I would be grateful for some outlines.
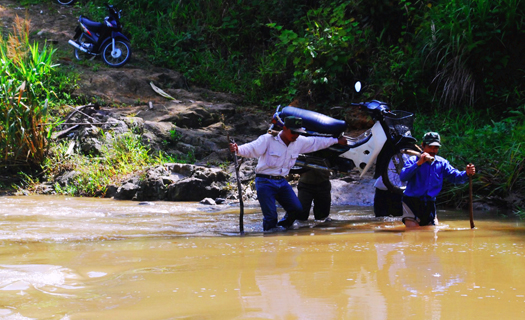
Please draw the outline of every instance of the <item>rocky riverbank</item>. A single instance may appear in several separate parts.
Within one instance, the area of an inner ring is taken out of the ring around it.
[[[238,201],[238,192],[234,167],[228,148],[228,136],[240,143],[251,141],[267,130],[271,115],[261,112],[250,112],[230,102],[188,101],[176,100],[164,104],[154,103],[143,106],[130,106],[117,108],[105,107],[95,104],[76,107],[65,119],[64,122],[52,136],[55,142],[61,141],[69,146],[67,152],[70,156],[76,153],[97,157],[109,138],[114,139],[121,135],[132,134],[140,136],[143,144],[149,147],[152,153],[161,152],[178,155],[192,154],[196,160],[195,164],[170,163],[141,171],[118,184],[107,185],[101,196],[121,200],[150,201],[200,201],[209,204]],[[369,175],[360,180],[356,173],[349,175],[334,175],[333,184],[333,200],[335,205],[371,205],[373,196],[373,181]],[[257,163],[255,159],[242,159],[239,169],[244,201],[256,201],[253,182],[255,174],[254,169]],[[48,177],[46,182],[36,186],[35,193],[55,194],[57,185],[62,189],[73,183],[78,173],[73,169]],[[298,176],[290,175],[289,180],[295,187]]]

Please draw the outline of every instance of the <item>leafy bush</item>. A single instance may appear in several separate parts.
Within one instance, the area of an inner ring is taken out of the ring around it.
[[[44,160],[47,143],[46,139],[49,131],[53,127],[46,123],[50,120],[48,107],[49,85],[52,80],[53,70],[52,57],[54,50],[45,45],[41,49],[37,43],[29,44],[29,21],[16,17],[12,33],[5,39],[0,39],[0,46],[1,72],[3,76],[0,79],[0,166],[38,165]]]
[[[320,93],[324,96],[333,90],[344,91],[348,87],[348,83],[353,83],[357,69],[353,64],[366,49],[367,33],[358,27],[358,22],[353,18],[348,17],[347,13],[350,2],[342,2],[335,6],[322,6],[318,8],[309,10],[306,16],[296,22],[293,30],[284,28],[274,23],[267,24],[278,32],[279,41],[276,45],[276,49],[280,50],[280,54],[274,56],[278,61],[284,57],[289,61],[285,67],[292,70],[293,75],[287,87],[289,95],[286,100],[293,100],[298,93],[306,93],[311,96]],[[348,92],[333,92],[332,98],[352,95]]]
[[[436,93],[441,92],[439,99],[442,105],[449,108],[464,105],[472,105],[481,103],[501,106],[503,110],[512,110],[523,103],[523,92],[525,88],[522,71],[525,65],[520,53],[523,49],[522,39],[525,33],[525,22],[521,17],[525,11],[525,3],[515,0],[483,0],[477,1],[459,0],[439,1],[426,14],[419,29],[416,45],[423,55],[426,64],[424,68],[430,71],[432,82],[427,84],[434,86]]]

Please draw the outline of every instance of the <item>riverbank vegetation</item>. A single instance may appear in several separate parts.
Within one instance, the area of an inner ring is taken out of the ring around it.
[[[376,99],[389,102],[396,108],[415,112],[417,121],[414,135],[419,139],[426,130],[440,131],[444,142],[441,154],[461,169],[468,162],[474,162],[479,170],[474,183],[477,196],[507,203],[522,213],[525,178],[523,147],[525,91],[523,49],[524,19],[525,3],[516,0],[476,1],[459,0],[433,1],[382,0],[356,1],[330,0],[318,1],[269,0],[235,1],[208,0],[178,1],[114,0],[113,4],[122,9],[125,33],[130,36],[134,50],[142,52],[150,62],[182,72],[189,83],[214,90],[242,95],[246,103],[267,109],[296,100],[301,106],[322,111],[335,106],[347,106],[351,101]],[[98,21],[104,17],[103,0],[80,1],[75,4],[83,13]],[[443,194],[441,201],[449,204],[460,205],[465,202],[466,190],[464,186]],[[358,97],[353,91],[353,83],[359,79],[366,85]],[[11,90],[12,101],[16,97],[15,90]],[[37,0],[23,0],[27,4]],[[39,99],[48,98],[40,93]]]
[[[60,194],[95,196],[104,194],[106,186],[120,181],[130,174],[149,167],[169,162],[188,162],[184,157],[177,159],[161,153],[152,155],[142,142],[139,135],[132,133],[112,137],[109,133],[105,136],[106,143],[101,149],[101,154],[97,156],[74,154],[68,154],[68,143],[52,141],[51,136],[55,127],[59,126],[62,122],[63,115],[70,111],[65,105],[74,102],[69,94],[74,84],[75,76],[61,71],[53,61],[54,50],[50,45],[29,42],[30,20],[24,18],[16,17],[12,30],[5,39],[0,39],[0,55],[2,76],[0,82],[0,166],[3,175],[19,171],[22,186],[33,189],[41,180],[40,176],[54,177],[68,170],[74,169],[76,173],[70,184],[64,187],[55,184],[55,191]],[[0,190],[12,187],[0,181]]]
[[[48,102],[51,84],[51,71],[54,66],[51,58],[53,50],[45,45],[40,49],[37,43],[29,44],[29,21],[17,17],[12,33],[6,39],[0,39],[1,76],[0,81],[0,145],[1,159],[0,164],[6,166],[39,165],[45,157],[48,144],[47,139],[48,127],[45,123],[49,121],[49,107]]]

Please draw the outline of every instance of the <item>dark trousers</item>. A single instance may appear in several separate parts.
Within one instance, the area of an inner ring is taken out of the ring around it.
[[[391,192],[387,190],[383,190],[376,188],[374,198],[374,212],[376,217],[391,216],[403,216],[402,199],[402,195]]]
[[[435,201],[429,199],[413,197],[404,196],[403,201],[408,208],[410,209],[411,213],[414,217],[413,219],[418,222],[420,226],[435,225],[436,211],[436,206]],[[405,215],[410,219],[409,213]]]
[[[321,220],[325,219],[329,216],[331,204],[331,184],[329,180],[316,185],[299,182],[298,187],[298,197],[304,210],[298,215],[298,220],[307,220],[312,206],[312,200],[314,207],[313,205],[314,218],[317,220]]]

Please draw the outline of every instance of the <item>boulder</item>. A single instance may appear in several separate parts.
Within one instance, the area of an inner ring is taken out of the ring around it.
[[[131,182],[127,182],[119,188],[114,196],[114,199],[121,200],[132,200],[135,196],[137,192],[140,188],[141,187],[136,184]]]

